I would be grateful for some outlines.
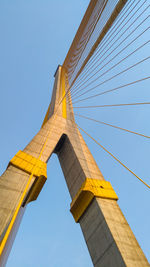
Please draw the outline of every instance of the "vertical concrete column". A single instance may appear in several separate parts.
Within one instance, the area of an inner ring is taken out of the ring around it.
[[[111,199],[94,197],[91,203],[83,213],[79,220],[80,225],[92,260],[95,267],[122,267],[124,266],[135,267],[150,266],[134,235],[119,207],[116,200]],[[72,199],[74,199],[86,178],[99,179],[97,180],[105,181],[97,165],[83,139],[75,124],[68,122],[67,133],[64,141],[57,152],[58,157],[63,171],[70,194]]]
[[[28,202],[36,199],[44,183],[42,179],[38,179],[33,172],[29,170],[30,164],[30,159],[35,163],[36,159],[40,160],[41,164],[46,163],[53,152],[58,142],[62,135],[65,130],[66,120],[62,120],[61,111],[61,105],[58,111],[57,116],[53,116],[54,110],[56,107],[55,102],[58,106],[59,99],[60,75],[60,69],[56,74],[51,105],[48,111],[46,119],[44,125],[31,141],[25,148],[23,151],[28,158],[29,156],[29,161],[24,160],[23,166],[10,164],[0,178],[0,265],[1,267],[5,266],[6,261],[16,234],[22,217],[25,210],[25,207]],[[58,124],[60,127],[59,129]]]

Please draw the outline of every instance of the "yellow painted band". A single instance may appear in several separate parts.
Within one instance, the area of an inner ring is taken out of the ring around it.
[[[9,164],[11,164],[16,167],[30,174],[32,173],[33,167],[34,169],[34,171],[33,175],[37,177],[44,176],[46,179],[47,177],[47,169],[46,171],[47,164],[44,162],[34,157],[29,154],[24,152],[24,151],[19,150],[17,154],[11,159]],[[36,168],[35,169],[34,167],[36,166]]]
[[[50,104],[48,108],[48,109],[43,122],[41,128],[43,127],[48,120],[48,117],[50,109]]]
[[[62,103],[62,114],[63,118],[65,118],[66,120],[67,116],[66,101],[65,93],[66,95],[65,86],[65,72],[63,68],[62,67],[61,78],[62,93],[62,100],[63,98]]]
[[[73,200],[71,204],[71,208],[70,210],[76,222],[78,222],[80,218],[87,208],[91,202],[94,197],[110,199],[117,200],[118,198],[110,182],[103,180],[88,178],[86,178],[78,192]]]

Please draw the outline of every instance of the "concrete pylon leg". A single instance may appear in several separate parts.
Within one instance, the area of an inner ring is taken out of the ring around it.
[[[134,235],[118,205],[116,200],[100,198],[94,197],[90,204],[82,215],[79,220],[80,225],[92,259],[94,266],[99,267],[110,266],[108,267],[127,266],[150,266]],[[84,181],[88,177],[93,179],[104,180],[102,175],[89,150],[86,145],[80,133],[76,130],[77,134],[72,134],[70,130],[68,130],[68,135],[65,140],[63,145],[57,153],[72,199],[75,197]]]
[[[76,125],[74,119],[73,110],[71,102],[71,98],[69,94],[65,97],[65,93],[67,81],[65,71],[60,65],[55,76],[55,81],[51,103],[49,107],[42,127],[32,140],[23,151],[18,152],[10,162],[7,169],[0,179],[0,266],[4,266],[16,231],[27,203],[36,199],[46,180],[46,165],[52,153],[57,153],[66,181],[72,200],[71,211],[76,221],[79,222],[90,253],[94,266],[98,267],[131,266],[150,266],[142,251],[122,213],[117,203],[117,197],[110,183],[106,182]]]

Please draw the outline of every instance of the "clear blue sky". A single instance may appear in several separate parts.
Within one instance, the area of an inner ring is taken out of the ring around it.
[[[0,173],[4,171],[10,159],[16,154],[19,149],[23,149],[40,128],[46,111],[49,104],[54,80],[53,76],[58,64],[62,64],[89,2],[88,0],[79,1],[61,0],[24,0],[4,1],[0,0],[0,31],[1,35],[0,48],[0,109],[1,119],[0,142]],[[8,260],[7,267],[62,267],[91,267],[92,265],[79,225],[75,223],[69,211],[71,201],[57,157],[53,155],[48,164],[48,179],[37,201],[33,202],[28,206]],[[98,149],[96,145],[86,138],[91,149],[106,179],[111,181],[119,197],[119,204],[140,244],[150,262],[150,234],[149,230],[150,220],[149,210],[150,196],[149,190],[141,184],[132,176],[120,167],[104,153]],[[107,135],[104,130],[94,130],[101,137],[104,144],[113,151],[137,173],[149,183],[149,154],[150,148],[149,141],[135,137],[127,138],[125,142],[118,132],[111,131]],[[145,134],[150,135],[149,118],[149,108],[146,108],[139,113],[136,109],[131,116],[137,127],[137,116],[141,123],[141,127]],[[87,121],[84,125],[88,131],[91,127]],[[130,115],[128,110],[125,122],[129,121]],[[145,95],[145,101],[149,101],[150,94]],[[128,124],[132,126],[132,121]]]

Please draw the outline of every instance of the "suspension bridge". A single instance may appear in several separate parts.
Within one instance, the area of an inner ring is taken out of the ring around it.
[[[132,113],[136,112],[137,116],[140,116],[140,107],[147,113],[150,103],[146,97],[150,78],[149,69],[149,22],[149,2],[145,0],[134,1],[120,0],[92,0],[89,5],[70,48],[62,65],[59,65],[55,73],[55,78],[51,102],[49,106],[41,128],[28,145],[11,159],[5,172],[1,175],[0,182],[0,266],[5,266],[12,245],[23,215],[29,202],[35,201],[47,179],[47,163],[53,153],[57,154],[68,188],[71,197],[70,210],[76,223],[80,224],[92,261],[94,266],[150,266],[132,231],[118,205],[118,196],[108,178],[104,177],[93,157],[83,137],[87,138],[96,144],[98,148],[104,151],[104,155],[110,157],[121,167],[131,174],[130,179],[134,179],[149,191],[150,187],[149,180],[138,174],[135,167],[130,166],[116,154],[107,141],[102,139],[100,133],[105,137],[111,139],[110,135],[114,134],[118,138],[127,135],[135,138],[137,144],[140,140],[149,141],[150,135],[139,128],[135,120],[136,130],[133,122],[126,126]],[[129,152],[133,147],[123,141]],[[118,121],[113,119],[119,115]]]

